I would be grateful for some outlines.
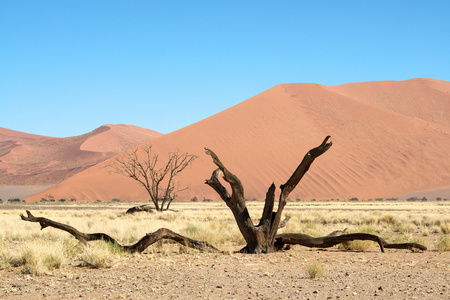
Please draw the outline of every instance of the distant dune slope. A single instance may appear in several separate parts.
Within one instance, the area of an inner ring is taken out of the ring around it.
[[[199,159],[178,178],[181,187],[189,186],[189,190],[179,196],[181,200],[189,200],[193,197],[218,199],[214,191],[203,183],[215,168],[210,158],[204,154],[203,148],[208,147],[215,151],[230,170],[240,178],[244,186],[246,198],[263,200],[268,187],[273,181],[278,186],[286,181],[307,151],[321,143],[326,135],[331,135],[334,145],[328,152],[317,160],[299,185],[291,194],[291,199],[346,199],[354,197],[361,199],[389,197],[414,191],[448,186],[450,179],[450,126],[450,82],[429,79],[414,79],[400,82],[393,81],[356,83],[337,86],[326,86],[318,84],[280,84],[233,107],[206,119],[151,141],[155,150],[162,158],[169,152],[177,149],[200,155]],[[40,194],[28,197],[27,201],[37,201],[47,193],[59,197],[73,197],[80,201],[110,200],[116,198],[127,201],[148,199],[145,191],[130,179],[119,175],[109,174],[106,161],[82,172]]]
[[[81,171],[86,169],[122,151],[150,140],[162,134],[150,130],[128,125],[104,125],[89,133],[79,136],[64,138],[57,138],[28,134],[7,129],[0,127],[0,185],[7,186],[42,185],[48,185],[58,183]]]

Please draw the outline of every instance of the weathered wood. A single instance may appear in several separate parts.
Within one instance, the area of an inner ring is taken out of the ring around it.
[[[274,246],[276,233],[279,227],[283,210],[286,204],[287,198],[291,191],[295,188],[316,158],[324,153],[332,146],[332,142],[328,142],[331,136],[327,136],[324,140],[321,145],[308,151],[299,165],[285,184],[281,185],[281,192],[277,211],[273,212],[275,197],[275,185],[272,183],[266,194],[265,204],[262,215],[258,225],[255,225],[251,219],[245,203],[244,189],[239,179],[225,167],[218,157],[212,150],[205,148],[206,154],[210,155],[216,165],[219,169],[215,170],[210,178],[204,182],[212,187],[224,201],[233,213],[236,222],[247,244],[245,248],[248,253],[270,253],[276,250]],[[230,184],[232,193],[230,195],[226,188],[222,185],[218,179],[219,173],[223,173],[223,179]]]
[[[283,249],[287,245],[300,245],[312,248],[328,248],[343,243],[349,242],[355,240],[367,240],[377,242],[382,253],[385,248],[398,249],[407,249],[412,251],[419,250],[424,251],[428,249],[424,246],[416,243],[411,243],[391,244],[376,235],[364,233],[337,234],[334,232],[327,236],[315,238],[305,234],[295,233],[289,233],[277,234],[275,242],[275,247],[279,250]]]
[[[295,233],[285,233],[279,234],[276,237],[275,245],[277,249],[282,249],[286,244],[293,245],[300,245],[312,248],[328,248],[344,242],[347,242],[355,240],[370,240],[378,243],[382,252],[384,252],[384,245],[385,243],[382,239],[375,235],[363,233],[356,233],[334,236],[329,236],[319,237],[315,238],[305,234]]]
[[[126,214],[132,214],[138,212],[142,212],[153,213],[153,209],[150,205],[146,204],[146,205],[135,206],[130,208],[126,211]]]
[[[103,240],[117,245],[125,251],[131,253],[142,252],[157,241],[164,239],[170,239],[184,246],[202,251],[219,252],[217,248],[203,241],[199,241],[188,238],[172,231],[166,228],[161,228],[152,233],[148,233],[133,245],[121,245],[112,237],[104,233],[84,233],[69,225],[64,224],[42,217],[35,217],[31,212],[27,210],[27,216],[21,215],[22,220],[30,222],[38,222],[41,226],[41,230],[47,227],[51,227],[65,231],[73,236],[82,243],[85,244],[90,241]]]
[[[243,186],[238,178],[225,167],[218,157],[212,150],[205,148],[205,152],[212,157],[213,161],[219,169],[215,170],[212,174],[210,179],[205,180],[205,183],[212,187],[216,191],[232,212],[241,233],[248,244],[255,245],[258,243],[255,231],[255,226],[254,226],[245,203],[244,192]],[[223,174],[223,179],[230,184],[232,191],[231,196],[225,187],[221,184],[218,178],[219,174]]]
[[[386,243],[385,245],[384,243],[384,248],[399,249],[405,249],[413,251],[419,250],[423,251],[427,250],[427,247],[423,245],[416,243],[406,243],[394,244]]]

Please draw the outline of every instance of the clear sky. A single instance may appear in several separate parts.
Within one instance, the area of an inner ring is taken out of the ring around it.
[[[300,1],[190,1],[124,1],[5,0],[0,2],[0,127],[41,135],[64,137],[84,134],[104,124],[130,124],[167,133],[194,123],[243,101],[280,83],[309,82],[331,85],[362,81],[401,80],[423,77],[450,81],[450,1],[397,0],[381,1]]]

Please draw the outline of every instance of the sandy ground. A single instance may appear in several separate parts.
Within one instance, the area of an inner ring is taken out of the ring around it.
[[[389,250],[385,253],[375,251],[365,252],[348,252],[335,249],[325,251],[321,250],[312,250],[298,246],[288,251],[266,255],[224,254],[202,253],[192,251],[180,254],[175,248],[164,253],[150,253],[123,258],[111,269],[91,269],[83,267],[65,268],[50,275],[34,276],[21,274],[19,269],[0,271],[0,299],[184,299],[388,299],[449,299],[450,291],[450,252],[440,253],[433,251],[414,253],[404,250]],[[308,263],[316,260],[325,268],[323,277],[311,279],[305,274]]]
[[[2,199],[6,202],[8,199],[13,198],[19,198],[21,199],[30,195],[32,195],[36,193],[44,191],[52,186],[53,185],[29,185],[25,186],[9,185],[0,185],[0,199]]]

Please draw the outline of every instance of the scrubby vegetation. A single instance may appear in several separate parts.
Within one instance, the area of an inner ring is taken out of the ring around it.
[[[446,252],[450,250],[449,230],[450,226],[450,204],[433,202],[398,202],[392,203],[368,202],[364,203],[332,202],[290,202],[284,215],[292,218],[280,232],[293,232],[304,233],[315,237],[326,235],[333,231],[347,228],[347,232],[360,232],[376,234],[392,242],[417,242],[425,245],[432,251]],[[245,244],[231,214],[222,202],[203,203],[199,202],[173,203],[174,210],[163,213],[138,213],[131,215],[123,213],[133,204],[123,202],[88,204],[71,204],[67,203],[51,204],[21,204],[39,214],[44,214],[49,218],[75,227],[84,232],[106,232],[122,244],[130,244],[135,242],[147,233],[165,227],[193,239],[206,241],[225,251],[237,250]],[[32,274],[45,274],[68,265],[76,265],[95,268],[109,268],[126,255],[113,246],[100,242],[90,243],[86,247],[65,232],[51,228],[42,230],[34,224],[21,221],[18,214],[23,213],[23,208],[1,209],[12,204],[4,203],[0,208],[0,269],[20,268],[21,272]],[[146,252],[165,255],[169,252],[185,253],[187,249],[165,241],[147,248]],[[366,251],[378,251],[376,243],[369,241],[353,241],[341,246],[341,250]],[[253,218],[262,210],[263,202],[252,202],[247,205]],[[313,278],[320,276],[320,271],[315,276],[307,275]],[[309,266],[313,270],[318,266]],[[66,209],[56,209],[62,206]]]

